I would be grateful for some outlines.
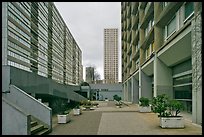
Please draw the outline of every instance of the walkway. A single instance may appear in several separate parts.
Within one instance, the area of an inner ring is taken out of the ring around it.
[[[134,104],[130,104],[129,106],[123,105],[122,108],[116,108],[116,107],[113,101],[103,101],[99,102],[99,107],[94,110],[88,111],[83,111],[81,115],[75,117],[72,112],[70,113],[71,117],[71,121],[66,124],[57,124],[57,116],[53,116],[53,131],[49,135],[202,135],[202,127],[198,125],[194,124],[188,120],[185,120],[185,129],[163,129],[159,127],[159,119],[155,113],[142,113],[138,112],[138,107]]]

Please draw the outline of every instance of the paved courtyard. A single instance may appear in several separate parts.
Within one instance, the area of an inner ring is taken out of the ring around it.
[[[185,129],[162,129],[159,125],[159,119],[155,113],[140,113],[138,110],[138,106],[134,104],[124,105],[120,108],[116,108],[114,101],[99,101],[99,107],[94,110],[86,111],[82,111],[82,114],[78,116],[74,116],[72,111],[70,114],[71,122],[64,124],[57,124],[57,116],[53,116],[53,131],[48,135],[202,135],[202,127],[199,125],[193,124],[190,120],[186,119],[185,122]]]

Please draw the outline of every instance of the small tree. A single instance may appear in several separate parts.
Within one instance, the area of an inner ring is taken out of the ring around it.
[[[160,117],[169,116],[169,113],[165,112],[167,111],[168,103],[168,97],[164,94],[160,95],[156,96],[158,97],[153,97],[152,104],[152,109],[154,113],[159,113],[158,117],[159,116]]]

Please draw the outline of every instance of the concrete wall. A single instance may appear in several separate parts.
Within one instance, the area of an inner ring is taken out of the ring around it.
[[[115,83],[111,84],[90,84],[91,91],[94,92],[98,91],[99,95],[99,99],[102,100],[104,100],[106,98],[110,100],[113,100],[113,96],[116,95],[120,96],[122,99],[122,100],[124,99],[124,95],[125,93],[123,92],[123,88],[122,84],[118,83]]]
[[[67,98],[71,100],[76,101],[86,100],[87,99],[77,93],[73,92],[75,91],[79,91],[80,90],[80,86],[68,85],[59,84],[51,79],[46,78],[33,73],[18,69],[19,68],[11,67],[10,65],[10,80],[11,84],[15,85],[26,92],[34,95],[37,94],[47,94],[52,95],[63,98],[67,99]]]
[[[108,100],[113,100],[113,96],[116,95],[117,95],[122,98],[123,101],[123,93],[120,91],[110,91],[112,92],[106,91],[108,92],[104,91],[103,92],[99,92],[99,99],[101,100],[105,100],[106,97]]]
[[[156,97],[158,95],[162,94],[166,94],[171,98],[173,98],[173,83],[172,72],[171,68],[168,68],[160,59],[156,57],[156,56],[155,54],[154,65],[154,97]]]
[[[2,92],[6,92],[9,91],[10,77],[10,67],[8,66],[2,66]]]
[[[9,101],[7,101],[3,96],[2,99],[2,135],[30,135],[30,129],[31,115],[27,114],[19,108],[14,104]]]
[[[44,104],[39,101],[33,97],[25,93],[25,92],[13,85],[10,85],[10,93],[4,94],[3,95],[6,99],[14,104],[20,108],[25,112],[32,115],[33,116],[41,121],[46,124],[46,125],[50,130],[52,127],[52,112],[51,108],[48,107]]]

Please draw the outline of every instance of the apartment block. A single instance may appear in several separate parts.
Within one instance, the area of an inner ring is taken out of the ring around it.
[[[104,77],[105,83],[118,83],[118,29],[116,28],[107,28],[105,29],[104,30]]]
[[[2,9],[3,10],[2,17],[2,65],[8,65],[13,66],[26,71],[34,73],[47,78],[50,78],[62,84],[71,84],[78,85],[82,80],[81,74],[82,60],[82,52],[63,19],[59,13],[53,2],[2,2]]]
[[[151,99],[160,94],[166,94],[170,97],[180,101],[184,104],[184,111],[192,115],[192,122],[202,125],[202,69],[201,62],[202,52],[201,54],[202,41],[201,37],[202,33],[202,26],[201,28],[202,21],[201,17],[202,13],[202,2],[121,2],[121,31],[122,35],[121,39],[122,45],[122,77],[124,96],[124,100],[129,101],[134,103],[138,103],[140,97],[147,97]]]

